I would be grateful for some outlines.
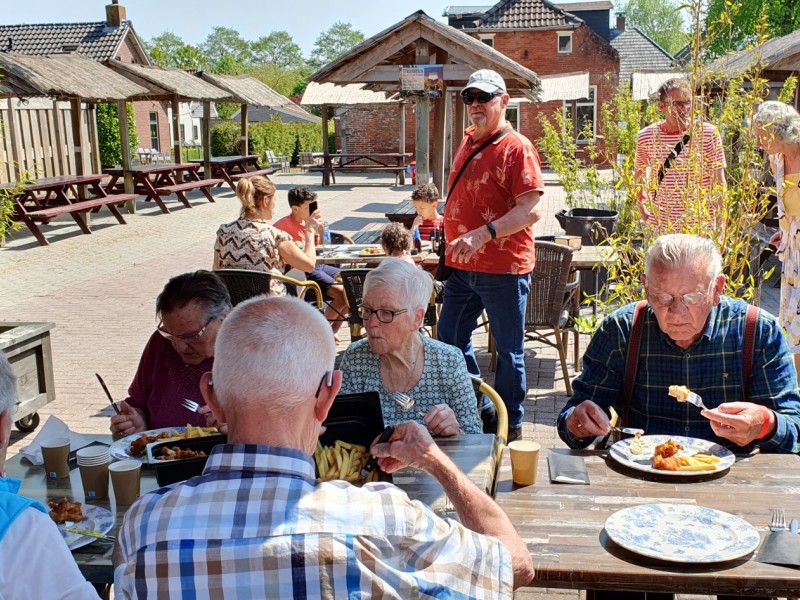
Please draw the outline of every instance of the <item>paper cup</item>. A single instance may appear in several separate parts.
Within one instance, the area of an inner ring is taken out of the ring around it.
[[[55,479],[69,477],[69,464],[68,464],[70,448],[70,438],[62,437],[47,439],[40,444],[47,478]]]
[[[516,440],[508,444],[510,450],[512,466],[512,477],[515,484],[522,485],[530,485],[536,483],[539,452],[541,447],[539,443],[526,440]]]
[[[122,460],[109,465],[108,469],[110,474],[117,506],[118,505],[130,505],[140,496],[140,479],[142,463],[137,460]]]
[[[109,451],[107,447],[87,447],[77,451],[76,456],[81,475],[86,500],[100,500],[108,498],[109,473]]]

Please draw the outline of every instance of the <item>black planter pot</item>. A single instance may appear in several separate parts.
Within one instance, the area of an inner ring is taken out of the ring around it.
[[[603,209],[581,208],[575,208],[567,210],[563,209],[556,213],[555,217],[567,235],[580,236],[583,245],[599,245],[609,237],[614,230],[618,216],[618,212]]]

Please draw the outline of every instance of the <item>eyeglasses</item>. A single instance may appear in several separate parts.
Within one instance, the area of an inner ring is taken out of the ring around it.
[[[681,295],[674,295],[666,293],[652,293],[647,290],[647,296],[651,303],[660,307],[669,307],[673,305],[676,299],[680,299],[683,304],[688,308],[697,307],[706,303],[714,282],[713,279],[706,292],[692,292]]]
[[[170,333],[163,329],[163,321],[157,326],[157,330],[163,337],[171,342],[177,342],[190,343],[195,342],[203,336],[209,326],[215,319],[219,318],[219,316],[211,316],[202,328],[195,333],[177,336]]]
[[[463,92],[460,94],[465,105],[470,106],[473,102],[478,101],[481,105],[491,101],[495,97],[504,95],[502,91],[491,92],[493,93],[482,91],[476,92]]]
[[[373,309],[362,305],[359,309],[359,314],[363,320],[365,322],[369,320],[373,314],[377,317],[378,321],[385,324],[391,323],[396,315],[406,313],[406,309],[401,310],[377,309]]]
[[[669,106],[681,108],[689,108],[691,105],[691,101],[666,101]]]

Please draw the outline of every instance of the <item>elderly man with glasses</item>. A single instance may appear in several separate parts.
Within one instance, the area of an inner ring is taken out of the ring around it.
[[[524,359],[524,315],[529,289],[529,278],[535,262],[533,224],[541,218],[535,209],[544,190],[538,154],[531,142],[512,128],[504,117],[509,98],[504,80],[493,70],[480,70],[473,73],[461,94],[472,126],[467,129],[453,161],[444,216],[446,246],[446,265],[452,269],[446,284],[438,331],[439,339],[463,350],[470,374],[481,376],[472,346],[471,337],[479,316],[485,308],[496,345],[498,360],[494,386],[507,405],[509,416],[509,441],[521,437],[523,416],[522,404],[527,392]],[[484,414],[484,422],[492,422],[491,416]]]
[[[596,437],[610,433],[609,408],[614,407],[629,427],[644,428],[647,434],[681,435],[713,441],[740,452],[750,450],[754,445],[767,452],[797,453],[800,449],[800,398],[794,365],[780,326],[773,315],[722,295],[725,279],[721,272],[721,256],[713,241],[687,234],[671,234],[658,237],[647,251],[642,281],[648,303],[635,303],[617,310],[606,317],[592,339],[583,358],[583,370],[573,383],[573,394],[558,418],[559,436],[572,448],[586,448]],[[707,409],[701,409],[690,403],[679,403],[667,393],[670,385],[684,385],[701,396]],[[752,334],[745,333],[749,320]]]
[[[188,423],[196,426],[217,425],[205,407],[198,413],[191,412],[181,405],[184,399],[197,400],[200,395],[199,383],[203,374],[212,369],[216,337],[223,320],[231,308],[230,296],[225,285],[219,277],[210,271],[200,270],[195,272],[182,274],[170,279],[156,300],[156,315],[160,323],[146,345],[126,400],[120,403],[120,414],[111,417],[111,431],[116,435],[125,436],[149,429],[180,426]]]

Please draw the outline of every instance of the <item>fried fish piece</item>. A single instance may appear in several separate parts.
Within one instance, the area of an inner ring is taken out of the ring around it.
[[[676,471],[680,469],[681,465],[680,457],[677,456],[678,452],[684,449],[683,446],[677,443],[673,439],[669,439],[664,443],[655,447],[653,458],[653,468],[661,470]]]
[[[70,521],[79,522],[83,520],[82,505],[80,502],[69,502],[65,496],[58,503],[50,502],[48,504],[51,510],[49,514],[52,520],[57,523],[62,523],[66,521]]]

